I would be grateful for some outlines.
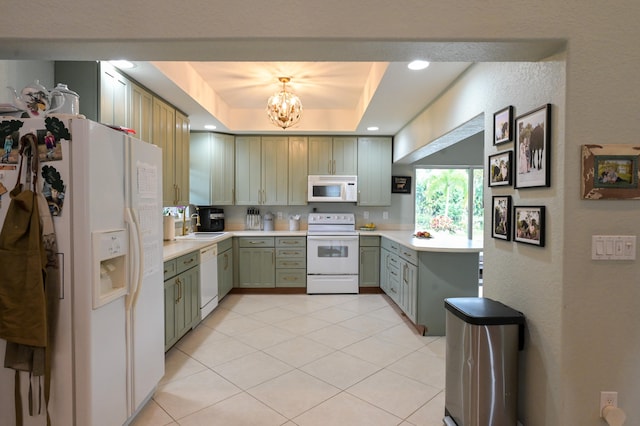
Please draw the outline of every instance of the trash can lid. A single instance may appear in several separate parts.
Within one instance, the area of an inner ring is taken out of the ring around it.
[[[464,298],[449,298],[445,299],[445,308],[461,319],[470,324],[477,325],[502,325],[515,324],[524,325],[524,315],[520,312],[507,306],[502,303],[488,298],[472,297]]]

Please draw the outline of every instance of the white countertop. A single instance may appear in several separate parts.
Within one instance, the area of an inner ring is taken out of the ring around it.
[[[432,238],[417,238],[413,235],[413,231],[378,230],[374,231],[359,231],[361,236],[369,235],[376,236],[374,235],[385,237],[398,243],[417,251],[448,252],[457,252],[461,253],[468,252],[481,252],[483,249],[482,241],[471,240],[464,238],[449,236],[435,236]]]
[[[375,230],[373,231],[358,231],[361,236],[379,236],[388,238],[398,243],[417,251],[461,253],[481,252],[483,249],[482,242],[455,237],[436,237],[427,239],[414,237],[412,231],[405,230],[401,231],[391,230]],[[261,231],[241,230],[225,232],[221,235],[210,239],[194,239],[187,236],[180,236],[172,241],[165,241],[163,247],[163,260],[167,261],[233,237],[256,237],[297,236],[306,237],[307,231]]]

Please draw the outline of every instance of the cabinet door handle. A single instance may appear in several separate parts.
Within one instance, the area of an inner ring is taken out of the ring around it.
[[[176,278],[176,284],[178,292],[178,295],[176,300],[175,301],[176,304],[179,303],[182,297],[182,291],[181,282],[180,278]]]
[[[333,160],[333,165],[332,174],[335,174],[336,172],[336,160]]]
[[[228,254],[225,253],[224,256],[224,265],[223,269],[227,270],[229,263],[229,258]]]

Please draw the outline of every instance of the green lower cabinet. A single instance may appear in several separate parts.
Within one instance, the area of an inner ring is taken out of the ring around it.
[[[218,254],[218,300],[220,301],[230,292],[233,287],[233,267],[232,250],[228,249],[222,253]]]
[[[360,250],[359,283],[359,287],[378,287],[381,285],[380,274],[380,262],[381,258],[380,251],[380,237],[374,236],[360,236]]]
[[[200,317],[199,271],[198,252],[194,252],[176,259],[165,262],[164,301],[165,318],[164,322],[165,330],[165,352],[169,349],[189,330],[199,323]]]
[[[165,340],[165,351],[166,351],[177,342],[176,319],[176,313],[178,301],[178,286],[174,279],[171,279],[164,282],[164,318]]]
[[[276,255],[276,287],[281,288],[306,288],[306,238],[302,237],[275,237]]]
[[[218,256],[217,260],[218,280],[218,300],[219,302],[230,292],[233,287],[233,261],[232,238],[218,242]]]
[[[272,247],[264,248],[239,248],[239,286],[242,288],[275,288],[275,249]]]
[[[452,297],[477,297],[479,281],[478,273],[479,261],[479,254],[466,252],[446,252],[416,251],[383,237],[381,241],[380,270],[380,287],[392,299],[424,335],[445,336],[445,317],[444,299]]]

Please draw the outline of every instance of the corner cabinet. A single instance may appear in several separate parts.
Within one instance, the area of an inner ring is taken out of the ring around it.
[[[199,252],[193,252],[164,263],[164,286],[165,336],[165,352],[169,349],[189,330],[198,324],[200,318],[199,271]]]
[[[234,177],[235,145],[234,136],[230,135],[213,133],[192,132],[190,136],[190,157],[189,161],[190,167],[190,203],[198,205],[234,205],[235,181]]]
[[[288,154],[289,146],[287,137],[269,137],[249,136],[247,137],[236,137],[235,144],[235,196],[237,205],[288,205]]]
[[[318,136],[309,138],[308,156],[309,166],[308,174],[313,175],[356,175],[358,172],[358,143],[356,137],[334,137]]]
[[[388,137],[358,137],[357,161],[358,167],[358,206],[391,206],[391,200],[392,149],[392,139]]]

